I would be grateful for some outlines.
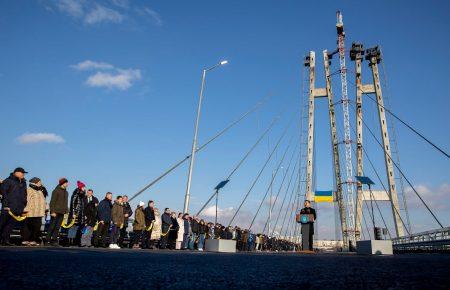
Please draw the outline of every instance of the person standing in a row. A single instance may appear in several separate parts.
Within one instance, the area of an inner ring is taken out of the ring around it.
[[[105,198],[99,203],[98,208],[98,221],[99,219],[97,231],[94,242],[94,247],[106,247],[106,240],[111,221],[112,215],[112,203],[111,205],[112,197],[112,193],[107,191]]]
[[[182,246],[184,235],[184,224],[183,215],[180,211],[178,214],[177,221],[179,227],[178,229],[176,243],[176,249],[179,250],[183,247]]]
[[[68,184],[68,180],[65,178],[61,178],[57,187],[53,190],[50,203],[50,211],[51,219],[47,235],[47,244],[50,244],[54,246],[58,246],[58,236],[60,228],[64,218],[64,214],[68,213],[68,194],[67,190]]]
[[[133,223],[133,231],[134,235],[132,243],[132,247],[135,248],[139,248],[139,244],[143,239],[142,240],[143,234],[143,230],[144,232],[146,228],[145,225],[145,218],[144,209],[145,203],[141,201],[135,211],[135,215]],[[144,247],[144,243],[142,243],[143,248]]]
[[[119,245],[117,244],[118,242],[119,237],[121,228],[124,226],[124,209],[122,204],[123,200],[122,196],[117,196],[115,201],[114,202],[112,209],[111,218],[112,216],[112,224],[111,239],[110,243],[109,248],[116,249],[120,249]]]
[[[93,194],[93,189],[88,189],[84,201],[85,209],[84,207],[85,224],[82,235],[81,242],[81,247],[92,247],[91,242],[94,228],[96,224],[97,220],[97,209],[99,202],[97,198]]]
[[[27,187],[25,177],[26,172],[23,168],[17,167],[11,175],[3,181],[0,186],[0,194],[2,197],[2,208],[0,216],[0,243],[3,245],[10,245],[10,235],[16,223],[16,219],[12,216],[21,216],[23,213],[27,203]]]
[[[168,238],[168,248],[171,249],[175,249],[176,247],[176,241],[178,236],[179,226],[177,219],[176,211],[171,213],[171,218],[172,222],[171,227],[169,231]]]
[[[22,237],[22,245],[26,245],[37,246],[40,242],[40,236],[41,230],[42,220],[45,215],[46,205],[46,198],[48,194],[46,188],[42,184],[41,180],[37,177],[33,177],[29,182],[29,186],[27,189],[27,205],[24,210],[27,214],[27,217],[24,221],[21,233]]]
[[[165,208],[165,210],[161,217],[161,235],[160,248],[162,249],[166,249],[169,236],[169,232],[172,225],[171,213],[169,208]]]
[[[83,226],[85,222],[84,220],[85,216],[84,214],[85,204],[84,205],[86,193],[85,189],[85,185],[82,181],[77,181],[77,187],[74,191],[71,197],[69,215],[68,221],[74,221],[74,225],[68,230],[69,245],[80,245],[81,241],[81,231]]]
[[[183,220],[184,230],[182,247],[181,248],[185,250],[188,249],[189,245],[190,236],[192,235],[192,229],[189,214],[187,213],[186,212],[183,216]]]
[[[120,234],[119,238],[118,243],[120,247],[124,247],[123,241],[127,236],[127,229],[129,222],[129,218],[132,216],[133,212],[133,211],[128,201],[128,196],[126,195],[124,195],[122,199],[123,199],[122,206],[123,206],[124,224],[120,230]]]
[[[148,207],[144,209],[145,222],[145,226],[146,228],[144,233],[143,236],[142,248],[147,248],[151,249],[155,246],[154,245],[151,238],[154,225],[155,221],[155,212],[154,203],[151,199],[148,203]]]

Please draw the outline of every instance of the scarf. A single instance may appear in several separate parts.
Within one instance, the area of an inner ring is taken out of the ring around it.
[[[44,186],[37,186],[36,184],[30,183],[29,182],[29,187],[37,191],[41,191],[45,198],[48,196],[48,192]]]

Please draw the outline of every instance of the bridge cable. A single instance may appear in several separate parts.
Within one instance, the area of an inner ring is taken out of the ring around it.
[[[439,225],[441,228],[445,228],[443,226],[434,213],[414,187],[410,181],[405,175],[398,165],[393,160],[391,156],[386,151],[384,147],[378,139],[373,132],[368,126],[364,120],[360,118],[363,124],[369,132],[371,135],[382,149],[384,153],[388,156],[392,163],[397,169],[403,177],[407,182],[416,195],[421,201],[427,209],[434,219]]]
[[[297,150],[296,149],[298,148],[295,148],[290,159],[288,167],[285,173],[284,174],[282,181],[277,192],[277,194],[274,201],[272,205],[273,208],[275,208],[278,198],[283,186],[290,169],[292,160],[294,160],[294,157]],[[296,171],[297,166],[299,162],[299,161],[300,160],[296,161],[291,174],[289,178],[288,185],[285,191],[282,208],[283,207],[285,200],[287,194],[290,188],[293,177]],[[273,232],[268,234],[272,236],[278,224],[279,217],[281,212],[281,207],[278,213],[275,224],[272,230],[272,231]],[[269,218],[267,218],[263,231],[264,232],[268,224],[269,220]],[[296,159],[298,159],[300,153],[299,153]],[[254,218],[255,220],[256,218],[256,214]]]
[[[263,166],[260,170],[246,194],[244,198],[228,224],[228,226],[231,226],[231,222],[232,223],[242,207],[244,203],[253,189],[263,172],[267,165],[271,159],[274,153],[277,149],[281,142],[284,138],[288,131],[288,130],[293,122],[295,114],[295,111],[294,114],[278,140],[276,144],[272,150],[269,156],[266,160]],[[288,148],[289,148],[292,138],[291,139]]]
[[[294,196],[295,188],[294,186],[293,189],[291,192],[288,204],[287,203],[285,214],[283,218],[282,226],[280,230],[280,234],[284,233],[283,232],[283,230],[286,224],[286,218],[289,212],[292,214],[293,210],[294,210],[294,206],[293,206],[296,200],[297,196],[295,194],[294,203],[290,203],[292,202],[292,197]],[[288,227],[286,227],[286,231],[284,236],[286,237],[288,230],[287,230],[290,224],[291,224],[289,220],[288,223]],[[291,207],[291,211],[290,209]]]
[[[228,182],[237,170],[241,167],[244,162],[250,155],[262,140],[271,130],[277,121],[279,121],[280,117],[283,114],[281,113],[275,117],[271,122],[270,124],[263,133],[246,153],[244,156],[232,170],[229,174],[223,181],[228,183]],[[210,202],[218,192],[217,188],[214,193],[211,196],[196,214],[198,216]]]
[[[360,90],[362,94],[366,95],[368,98],[381,107],[393,117],[400,122],[409,129],[437,150],[445,156],[450,159],[450,155],[447,153],[437,145],[415,129],[410,125],[404,121],[389,109],[380,104],[368,93],[359,88],[355,84],[350,81],[351,84],[355,87]]]
[[[224,134],[233,127],[239,123],[249,115],[258,109],[268,101],[272,96],[268,95],[259,101],[251,108],[247,111],[242,114],[242,115],[211,138],[205,143],[195,150],[199,152],[211,143]],[[181,165],[191,157],[191,153],[184,158],[179,161],[173,165],[159,176],[152,181],[147,185],[133,195],[129,200],[130,202],[142,193],[148,189],[153,186],[170,173],[174,170]]]
[[[276,228],[278,224],[279,218],[287,196],[291,186],[293,179],[295,173],[296,173],[297,163],[298,165],[300,161],[299,157],[293,169],[288,182],[288,185],[284,193],[284,196],[282,204],[278,212],[275,224],[273,228],[271,233],[268,234],[272,236],[273,236],[275,232]],[[281,192],[282,187],[281,185],[277,194],[274,202],[273,204],[274,208],[276,204],[277,203],[280,192]],[[295,189],[295,185],[297,184],[298,180],[298,175],[296,175],[295,174],[296,178],[294,181],[294,186],[292,190],[293,192]],[[269,219],[267,219],[264,227],[263,232],[264,232],[267,225],[268,225]]]
[[[260,202],[257,210],[256,211],[255,215],[252,220],[248,228],[249,230],[252,228],[253,224],[255,221],[263,204],[266,199],[267,195],[269,192],[270,186],[272,186],[274,180],[277,175],[279,170],[280,170],[281,166],[282,165],[287,153],[288,152],[295,135],[293,135],[289,141],[288,145],[285,150],[278,165],[274,175],[273,175],[268,187],[267,188],[266,192]],[[296,147],[294,150],[296,151]]]
[[[390,197],[390,194],[380,176],[367,152],[365,147],[361,143],[361,147],[365,156],[369,162],[370,165],[372,169],[377,177],[378,181],[379,181],[388,197]],[[406,225],[400,213],[394,205],[391,197],[389,200],[391,204],[391,206],[399,217],[401,221],[403,226],[409,235],[411,234]],[[351,128],[356,135],[356,132],[354,128],[350,125]],[[365,170],[363,168],[363,174],[365,174]],[[356,153],[354,150],[354,154],[356,155]],[[352,105],[352,107],[356,108]],[[389,230],[388,228],[388,232],[389,234]]]

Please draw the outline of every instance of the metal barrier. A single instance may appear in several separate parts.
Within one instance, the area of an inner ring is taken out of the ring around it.
[[[447,252],[450,251],[450,227],[434,230],[418,233],[392,239],[394,251],[399,252],[420,252],[418,251],[427,252],[439,252],[443,251]]]

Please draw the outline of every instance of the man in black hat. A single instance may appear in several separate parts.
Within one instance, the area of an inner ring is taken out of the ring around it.
[[[0,184],[0,195],[2,195],[2,208],[0,216],[0,243],[3,245],[13,245],[9,243],[11,233],[16,222],[16,218],[21,216],[27,203],[27,187],[25,177],[26,171],[22,168],[18,166],[11,175]]]

